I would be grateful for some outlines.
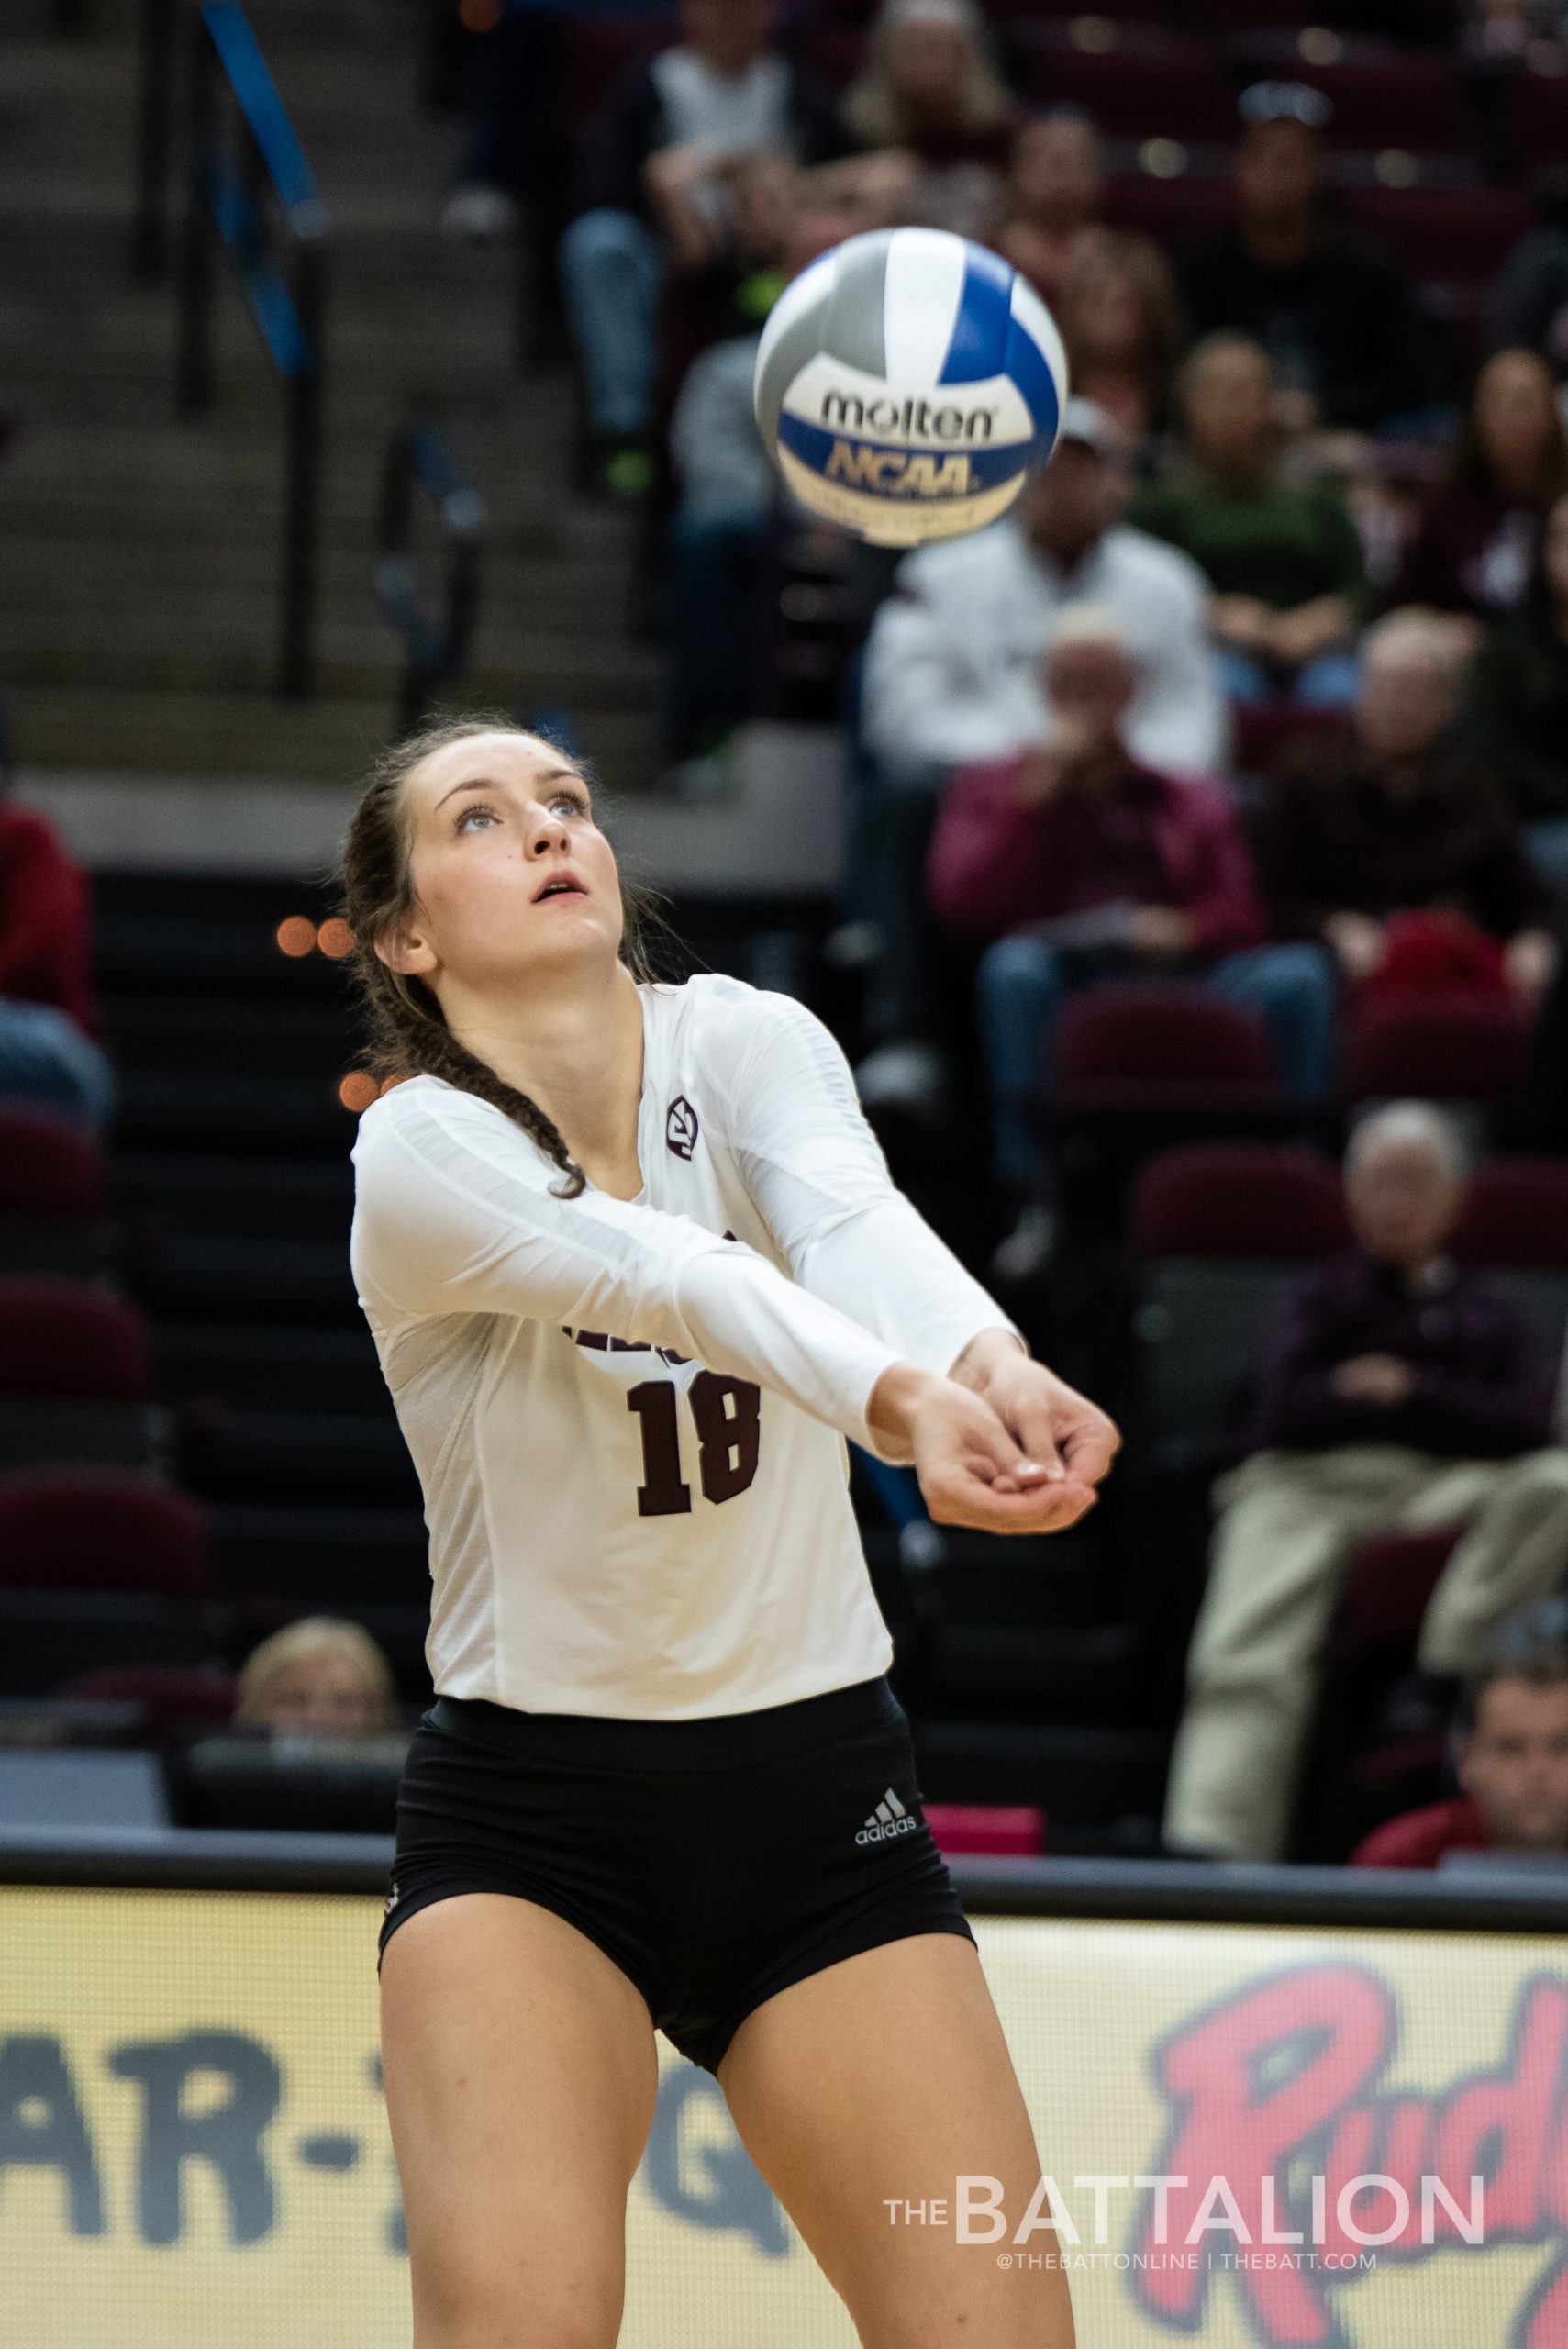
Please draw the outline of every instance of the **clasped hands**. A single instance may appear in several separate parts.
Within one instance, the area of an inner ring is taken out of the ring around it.
[[[878,1379],[867,1408],[868,1425],[885,1449],[902,1451],[912,1461],[929,1515],[937,1523],[1000,1532],[1041,1533],[1066,1530],[1091,1510],[1121,1439],[1109,1416],[1028,1354],[1013,1332],[998,1328],[978,1334],[941,1377],[901,1362]]]

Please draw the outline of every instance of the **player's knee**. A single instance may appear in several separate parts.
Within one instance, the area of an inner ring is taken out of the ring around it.
[[[583,2271],[575,2275],[542,2274],[527,2277],[473,2275],[449,2277],[424,2291],[415,2311],[413,2349],[616,2349],[622,2312],[620,2290]]]

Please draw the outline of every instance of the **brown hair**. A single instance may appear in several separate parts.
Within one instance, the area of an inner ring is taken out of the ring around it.
[[[586,1182],[555,1125],[536,1104],[462,1042],[448,1026],[434,990],[420,977],[395,972],[374,952],[375,939],[407,918],[415,904],[406,788],[412,773],[430,755],[455,743],[499,731],[565,753],[505,715],[435,719],[382,752],[372,767],[347,831],[337,877],[341,896],[338,910],[353,936],[349,965],[361,997],[370,1032],[363,1070],[384,1084],[419,1074],[430,1074],[497,1107],[531,1138],[568,1179],[551,1187],[557,1197],[573,1197]],[[639,984],[655,977],[649,933],[660,925],[656,897],[621,875],[620,891],[624,922],[621,958]],[[594,788],[581,762],[568,756],[566,762]]]
[[[1132,232],[1101,229],[1070,268],[1062,292],[1059,322],[1069,359],[1070,374],[1074,380],[1086,362],[1084,341],[1084,318],[1106,274],[1119,273],[1130,283],[1140,315],[1140,344],[1138,356],[1153,405],[1162,403],[1168,395],[1185,339],[1185,328],[1173,273],[1164,254],[1150,238]]]

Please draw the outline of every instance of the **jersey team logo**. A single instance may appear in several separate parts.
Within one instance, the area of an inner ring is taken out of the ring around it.
[[[699,1131],[699,1122],[696,1111],[684,1095],[678,1095],[668,1106],[666,1119],[666,1141],[668,1149],[679,1158],[688,1161],[692,1158]]]

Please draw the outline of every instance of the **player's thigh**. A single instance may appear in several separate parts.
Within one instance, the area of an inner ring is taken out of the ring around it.
[[[1039,2186],[1040,2165],[1028,2111],[975,1948],[959,1935],[937,1933],[906,1937],[842,1960],[781,1991],[744,2019],[717,2070],[741,2140],[850,2310],[865,2349],[945,2349],[959,2339],[994,2349],[1070,2349],[1073,2337],[1066,2274],[1051,2261],[1054,2235],[1041,2231],[1028,2240],[1040,2265],[999,2261]],[[997,2180],[1007,2230],[996,2243],[961,2242],[954,2206],[959,2176]],[[946,2203],[946,2223],[931,2224],[931,2204]],[[904,2209],[923,2205],[925,2224]]]
[[[624,2290],[625,2196],[647,2140],[657,2094],[657,2061],[648,2005],[631,1981],[593,1942],[550,1910],[509,1895],[468,1892],[416,1910],[388,1938],[380,1969],[382,2058],[389,2122],[404,2196],[417,2349],[613,2349]]]

